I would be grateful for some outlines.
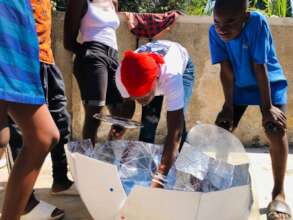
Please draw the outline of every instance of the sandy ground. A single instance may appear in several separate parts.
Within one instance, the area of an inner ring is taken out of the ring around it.
[[[248,155],[251,163],[250,168],[252,179],[252,184],[254,199],[255,201],[252,210],[251,216],[249,220],[262,220],[266,219],[264,213],[266,207],[270,200],[270,194],[272,186],[271,165],[270,158],[268,152],[268,148],[247,148]],[[66,215],[65,220],[88,220],[92,219],[89,214],[85,206],[79,196],[54,196],[50,195],[50,188],[52,183],[51,170],[51,162],[50,157],[47,157],[35,187],[35,190],[38,197],[43,200],[51,203],[66,211]],[[289,155],[287,172],[286,183],[286,190],[288,203],[293,209],[293,149],[291,149],[291,153]],[[2,168],[0,171],[0,204],[2,207],[5,186],[8,178],[8,172],[6,168]]]

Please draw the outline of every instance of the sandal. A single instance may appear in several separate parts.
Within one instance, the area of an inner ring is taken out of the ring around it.
[[[286,203],[279,200],[274,200],[268,205],[267,210],[267,220],[278,220],[277,216],[280,214],[282,214],[288,217],[285,217],[286,220],[291,220],[291,212],[290,207]]]
[[[41,200],[30,212],[24,215],[22,215],[20,219],[23,220],[58,220],[62,219],[65,215],[64,211],[57,208],[57,207],[45,202]],[[58,210],[58,214],[56,215],[53,214],[57,212]],[[52,216],[53,215],[55,216]]]

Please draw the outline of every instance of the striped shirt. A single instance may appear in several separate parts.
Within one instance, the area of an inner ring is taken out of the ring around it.
[[[38,41],[35,28],[35,23],[32,14],[31,4],[29,0],[0,0],[0,100],[2,100],[19,103],[30,104],[43,104],[45,101],[40,79],[39,54]]]

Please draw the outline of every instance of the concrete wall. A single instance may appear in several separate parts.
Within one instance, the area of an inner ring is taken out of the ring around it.
[[[187,48],[192,57],[197,69],[196,74],[196,81],[191,103],[189,109],[188,124],[188,128],[192,127],[198,120],[204,123],[213,123],[214,120],[223,103],[223,94],[219,80],[219,66],[212,66],[210,60],[208,44],[208,30],[212,20],[210,17],[202,17],[186,16],[180,18],[173,29],[164,37],[167,39],[177,41]],[[80,138],[83,121],[83,110],[80,99],[78,87],[72,74],[72,61],[71,54],[63,50],[62,39],[63,23],[64,15],[58,12],[54,17],[53,45],[56,62],[63,72],[66,84],[66,90],[68,98],[68,108],[72,116],[73,138]],[[287,111],[289,138],[290,142],[293,142],[293,95],[292,91],[293,79],[293,19],[288,19],[271,18],[270,22],[279,58],[287,76],[289,83],[289,103]],[[236,133],[239,138],[247,145],[260,144],[267,143],[261,124],[261,116],[258,107],[250,107],[245,114]],[[130,48],[134,50],[136,42],[135,38],[129,31],[123,17],[121,17],[121,25],[118,31],[118,39],[120,54],[125,50]],[[162,110],[161,120],[158,131],[157,142],[161,142],[165,134],[165,118],[166,112]],[[103,125],[98,133],[99,137],[104,138],[109,128],[107,125]],[[127,133],[128,138],[137,138],[138,131],[132,131]],[[139,120],[140,116],[140,106],[137,106],[136,111],[135,118]]]

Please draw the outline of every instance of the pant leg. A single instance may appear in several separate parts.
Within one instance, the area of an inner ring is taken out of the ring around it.
[[[142,111],[141,122],[144,126],[140,129],[140,133],[139,140],[145,142],[150,143],[154,143],[155,139],[156,131],[160,118],[161,111],[163,102],[163,96],[156,96],[152,101],[152,102],[147,105],[142,107]]]
[[[184,97],[184,111],[185,115],[187,113],[187,109],[192,95],[194,83],[195,83],[195,67],[190,57],[189,59],[186,68],[183,74],[183,79]]]
[[[195,67],[193,63],[191,58],[189,58],[186,68],[183,74],[183,79],[184,97],[184,125],[181,139],[180,148],[179,148],[180,150],[187,136],[186,123],[186,122],[188,107],[192,94],[194,84],[195,80]]]
[[[46,82],[44,86],[47,96],[48,107],[51,114],[59,130],[60,134],[60,139],[59,143],[52,148],[51,152],[53,176],[54,182],[63,183],[61,182],[67,181],[67,171],[68,173],[67,163],[64,146],[70,139],[70,116],[66,108],[67,103],[67,99],[65,95],[65,87],[63,78],[62,74],[56,65],[52,64],[42,64],[42,68],[41,75],[45,78],[44,82]]]
[[[21,149],[23,144],[22,139],[21,131],[20,130],[14,122],[9,117],[9,123],[10,135],[9,146],[12,158],[9,157],[9,162],[13,167],[14,162],[16,159]]]

